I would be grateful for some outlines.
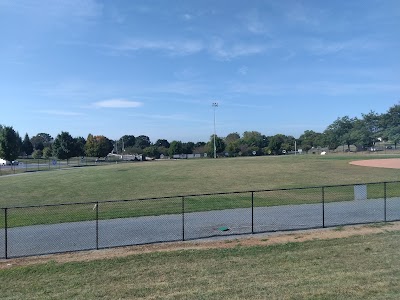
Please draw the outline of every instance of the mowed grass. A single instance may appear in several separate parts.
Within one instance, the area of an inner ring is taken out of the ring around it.
[[[203,196],[189,196],[179,197],[167,199],[110,203],[101,203],[105,200],[114,200],[210,193],[272,189],[398,180],[399,171],[395,170],[352,166],[347,163],[361,156],[338,155],[325,157],[315,156],[266,157],[223,159],[163,161],[122,164],[97,167],[75,168],[33,173],[7,177],[0,177],[0,187],[2,191],[0,199],[0,207],[6,207],[100,201],[98,208],[92,203],[81,205],[70,205],[50,207],[36,207],[20,209],[9,209],[7,213],[7,227],[82,221],[89,220],[133,217],[155,215],[176,214],[201,211],[251,207],[252,195],[255,207],[312,203],[322,202],[322,190],[318,188],[261,192]],[[354,199],[353,185],[342,187],[327,187],[324,191],[325,202],[350,201]],[[370,199],[385,197],[383,185],[368,185],[368,194]],[[388,184],[387,197],[400,196],[400,184]],[[0,210],[0,229],[5,226],[4,210]],[[368,155],[364,158],[371,158],[375,156]]]
[[[268,246],[241,247],[239,242],[236,247],[228,249],[194,250],[184,250],[168,252],[158,252],[86,262],[48,263],[0,270],[1,292],[1,299],[190,299],[399,299],[400,289],[398,282],[400,275],[400,232],[391,232],[372,235],[330,240],[324,240]]]
[[[306,156],[256,157],[246,158],[155,161],[139,163],[119,164],[97,167],[72,168],[68,169],[31,173],[14,176],[0,176],[0,207],[98,201],[130,199],[196,194],[270,189],[327,185],[346,184],[400,180],[400,171],[393,169],[370,168],[348,165],[351,160],[383,157],[371,155],[362,156],[334,155],[324,157],[310,155]]]

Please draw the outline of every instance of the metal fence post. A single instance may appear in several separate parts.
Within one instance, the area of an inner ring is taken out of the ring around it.
[[[387,222],[387,184],[388,183],[384,182],[384,222]]]
[[[182,197],[182,241],[185,241],[185,197]]]
[[[322,227],[325,228],[325,189],[326,188],[322,187]]]
[[[100,249],[99,248],[99,202],[96,202],[96,250]]]
[[[254,193],[252,190],[251,195],[251,206],[252,210],[251,215],[251,222],[252,234],[254,234]]]
[[[9,258],[8,257],[8,218],[7,213],[8,209],[6,208],[4,208],[4,215],[5,237],[5,259]]]

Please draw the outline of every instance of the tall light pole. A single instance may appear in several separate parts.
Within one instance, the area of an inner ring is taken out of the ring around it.
[[[213,101],[212,106],[214,109],[214,158],[216,158],[216,109],[218,106],[218,102],[214,102]]]

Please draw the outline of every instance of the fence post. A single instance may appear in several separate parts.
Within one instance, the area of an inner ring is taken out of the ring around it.
[[[322,227],[325,228],[325,189],[326,188],[322,187]]]
[[[384,222],[387,222],[387,184],[388,183],[384,182]]]
[[[9,258],[8,257],[8,221],[7,210],[9,209],[5,208],[4,209],[4,218],[5,234],[5,259]]]
[[[99,202],[96,202],[96,250],[100,249],[99,248]]]
[[[185,204],[184,206],[185,202],[185,197],[182,197],[182,241],[185,241]]]
[[[251,215],[251,222],[252,234],[254,234],[254,193],[252,190],[251,195],[251,206],[252,210]]]

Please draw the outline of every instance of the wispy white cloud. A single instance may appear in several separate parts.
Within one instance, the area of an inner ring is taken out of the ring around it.
[[[119,44],[109,45],[104,45],[105,47],[115,51],[122,51],[120,52],[133,51],[150,50],[157,51],[164,51],[169,54],[176,55],[186,55],[198,53],[204,49],[204,46],[202,42],[197,40],[167,40],[135,39],[127,39]]]
[[[193,19],[193,15],[192,15],[188,13],[184,13],[186,14],[182,14],[184,15],[182,16],[185,21],[189,21]]]
[[[305,49],[315,55],[328,55],[337,53],[341,52],[354,51],[368,51],[375,50],[383,46],[378,43],[367,39],[354,39],[339,41],[329,41],[318,39],[313,40],[305,41]]]
[[[259,35],[260,34],[264,35],[265,34],[269,34],[269,31],[265,23],[262,19],[258,11],[259,10],[253,10],[239,17],[242,19],[245,27],[250,33]]]
[[[79,116],[86,115],[83,113],[69,111],[59,110],[40,110],[36,112],[49,115],[62,116],[71,116],[71,117],[75,116]]]
[[[225,60],[230,60],[238,57],[255,55],[263,53],[270,49],[277,47],[276,45],[272,44],[268,45],[264,44],[237,43],[228,44],[221,39],[214,39],[213,43],[210,45],[209,49],[210,53],[220,59]]]
[[[142,106],[143,104],[142,102],[132,101],[127,100],[123,99],[112,99],[108,100],[100,101],[93,103],[93,107],[94,106],[98,108],[136,108]]]
[[[238,69],[237,73],[244,76],[247,75],[248,71],[248,67],[244,66],[242,66]]]

